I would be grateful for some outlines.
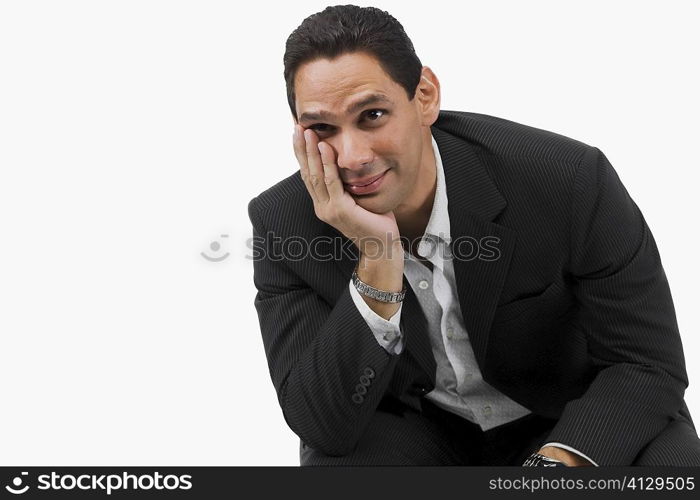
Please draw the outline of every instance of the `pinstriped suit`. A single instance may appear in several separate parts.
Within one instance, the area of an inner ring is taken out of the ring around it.
[[[459,300],[476,360],[485,381],[537,415],[555,422],[545,441],[566,443],[602,465],[700,465],[700,444],[683,398],[688,379],[671,296],[652,233],[602,151],[573,139],[487,115],[443,110],[431,130],[441,152],[446,182],[452,246],[458,237],[498,239],[498,258],[457,258],[465,252],[452,248]],[[391,421],[391,433],[376,432],[389,413],[417,415],[423,410],[422,397],[435,386],[435,365],[422,313],[409,285],[400,322],[406,345],[400,355],[392,355],[380,346],[354,304],[347,286],[358,254],[350,243],[341,258],[323,261],[310,258],[272,258],[273,237],[311,242],[319,236],[349,243],[338,231],[316,218],[310,198],[297,172],[254,198],[248,207],[257,249],[266,254],[254,261],[255,301],[270,373],[286,422],[308,448],[324,456],[351,457],[366,436],[394,441],[378,444],[378,451],[412,439],[418,442],[423,423],[400,429],[402,420]],[[438,438],[424,440],[428,447]],[[358,399],[358,384],[365,388]]]

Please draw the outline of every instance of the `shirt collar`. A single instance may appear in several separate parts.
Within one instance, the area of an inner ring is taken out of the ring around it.
[[[448,210],[448,204],[445,179],[443,166],[439,150],[436,141],[431,134],[431,140],[435,158],[437,179],[436,188],[433,205],[429,221],[426,227],[425,235],[429,235],[443,240],[449,244],[451,240]]]

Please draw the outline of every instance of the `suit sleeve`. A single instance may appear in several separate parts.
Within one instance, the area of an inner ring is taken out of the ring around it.
[[[335,456],[347,454],[353,449],[374,413],[388,386],[399,357],[388,352],[379,344],[370,328],[353,301],[349,289],[346,285],[335,304],[329,304],[314,291],[287,263],[272,252],[272,237],[269,236],[255,198],[248,204],[248,213],[253,226],[253,257],[254,281],[257,291],[253,302],[258,314],[265,352],[272,381],[286,422],[305,444],[326,454]]]
[[[546,441],[565,443],[600,465],[630,465],[644,446],[662,431],[682,406],[684,392],[688,384],[683,351],[670,290],[653,236],[639,209],[630,197],[605,155],[596,148],[590,148],[583,156],[576,173],[572,198],[570,267],[579,308],[578,325],[586,334],[588,350],[597,374],[587,390],[581,397],[567,403],[559,420]]]

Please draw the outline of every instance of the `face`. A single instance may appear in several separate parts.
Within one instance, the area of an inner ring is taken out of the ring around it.
[[[335,153],[340,176],[346,190],[361,207],[376,213],[385,213],[396,209],[418,207],[427,194],[422,187],[432,184],[427,166],[432,159],[434,177],[434,159],[431,143],[430,126],[437,118],[439,111],[439,83],[430,69],[425,67],[413,100],[409,101],[405,89],[384,72],[376,58],[363,52],[354,52],[332,59],[318,59],[299,66],[295,79],[296,110],[299,125],[315,131],[320,140],[330,145]],[[349,185],[362,183],[383,173],[379,187],[354,188]]]

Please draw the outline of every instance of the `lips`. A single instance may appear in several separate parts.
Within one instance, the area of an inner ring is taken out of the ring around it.
[[[370,184],[382,176],[387,172],[385,171],[375,176],[351,182],[345,182],[346,185],[359,187],[364,186]]]
[[[344,183],[344,189],[348,192],[354,195],[369,195],[378,192],[383,184],[388,174],[389,168],[386,171],[376,176],[366,178],[362,180],[358,180],[351,183]]]

